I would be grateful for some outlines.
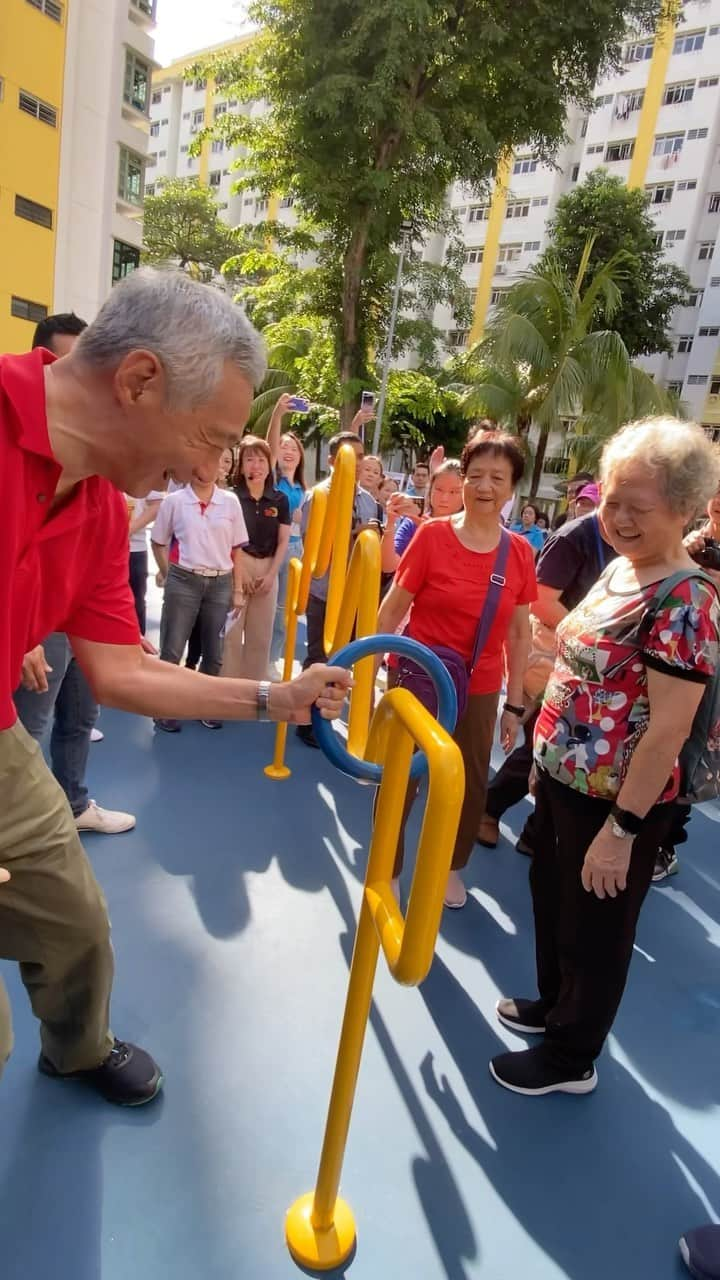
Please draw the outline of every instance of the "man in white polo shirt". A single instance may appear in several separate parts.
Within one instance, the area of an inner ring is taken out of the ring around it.
[[[222,633],[228,611],[243,604],[243,574],[241,549],[249,539],[240,504],[235,493],[194,477],[191,483],[168,495],[161,504],[151,535],[151,544],[165,590],[160,629],[160,658],[178,665],[196,621],[200,620],[202,649],[201,672],[218,676],[222,667],[223,644]],[[180,723],[174,719],[155,719],[156,728],[172,733],[181,731]],[[169,545],[173,537],[177,538],[179,553],[177,563],[169,563]],[[202,720],[206,727],[216,729],[223,724],[218,720]]]

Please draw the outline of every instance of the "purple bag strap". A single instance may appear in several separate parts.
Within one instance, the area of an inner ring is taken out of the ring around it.
[[[500,539],[490,578],[490,584],[478,625],[470,668],[471,676],[486,643],[496,615],[500,600],[502,589],[506,585],[505,570],[512,541],[511,536],[505,527],[501,527]]]

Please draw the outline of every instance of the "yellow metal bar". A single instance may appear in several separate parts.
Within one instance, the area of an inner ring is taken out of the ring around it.
[[[286,629],[286,643],[284,659],[283,679],[288,682],[293,676],[293,661],[296,641],[298,614],[292,603],[297,600],[298,589],[302,568],[301,560],[294,557],[289,561],[288,581],[284,613]],[[292,773],[284,762],[288,726],[285,721],[277,724],[273,762],[264,769],[265,775],[276,780],[287,779]]]
[[[630,189],[644,186],[668,69],[676,31],[677,19],[681,7],[678,0],[664,0],[655,34],[653,53],[639,121],[627,184]]]
[[[379,947],[383,949],[396,980],[413,985],[423,980],[431,964],[442,909],[443,894],[457,831],[464,790],[463,762],[458,746],[407,690],[393,690],[384,697],[374,716],[368,743],[368,756],[383,765],[364,891],[350,974],[346,1003],[315,1192],[300,1198],[288,1211],[285,1236],[293,1258],[303,1266],[325,1271],[338,1266],[350,1255],[355,1241],[355,1225],[350,1207],[337,1196],[371,1001]],[[391,891],[390,882],[414,744],[427,753],[429,789],[410,897],[405,921]]]
[[[497,167],[480,272],[475,300],[473,321],[468,341],[473,345],[481,340],[491,296],[503,224],[505,219],[509,183],[512,161],[512,151],[502,154]]]

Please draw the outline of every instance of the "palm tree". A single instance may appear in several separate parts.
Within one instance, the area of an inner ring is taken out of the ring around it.
[[[586,243],[577,276],[571,280],[553,252],[509,289],[498,306],[482,341],[468,354],[477,374],[462,406],[468,414],[485,415],[525,436],[534,422],[539,432],[533,463],[530,496],[536,495],[543,469],[548,437],[563,419],[575,419],[575,436],[598,443],[634,417],[669,410],[670,398],[643,370],[633,366],[621,336],[609,326],[620,304],[624,253],[619,253],[598,270],[586,288],[584,284],[593,238]]]

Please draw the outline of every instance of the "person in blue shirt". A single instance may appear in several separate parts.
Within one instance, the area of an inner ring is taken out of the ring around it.
[[[304,451],[302,443],[294,433],[286,432],[280,436],[276,469],[276,486],[288,499],[291,517],[291,530],[287,553],[278,576],[278,599],[272,636],[270,660],[274,663],[283,657],[285,645],[285,606],[288,581],[289,563],[292,558],[302,559],[303,547],[300,525],[303,504],[306,492],[304,473]]]
[[[519,520],[510,525],[510,530],[526,538],[537,556],[544,545],[546,534],[537,524],[537,517],[542,514],[539,508],[532,503],[525,503],[521,510]]]

